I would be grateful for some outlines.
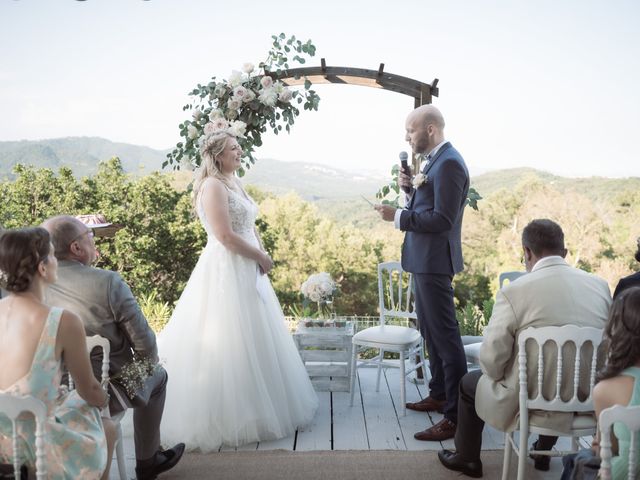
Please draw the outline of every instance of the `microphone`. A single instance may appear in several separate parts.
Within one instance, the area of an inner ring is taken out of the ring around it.
[[[403,151],[399,152],[399,157],[401,165],[401,171],[410,177],[411,173],[410,168],[409,169],[408,162],[408,156],[407,152]],[[408,187],[402,187],[402,190],[406,193],[410,193],[411,191],[411,187],[407,186]]]

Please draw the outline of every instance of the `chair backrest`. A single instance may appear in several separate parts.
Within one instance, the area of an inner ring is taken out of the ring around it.
[[[516,271],[506,271],[508,272],[503,272],[499,274],[499,288],[502,288],[507,281],[510,283],[522,276],[526,274],[528,272]]]
[[[619,422],[625,425],[630,432],[630,443],[628,465],[628,479],[632,480],[636,478],[637,459],[636,454],[638,438],[638,432],[640,432],[640,406],[626,406],[616,405],[602,411],[599,416],[600,444],[601,447],[600,454],[602,460],[600,470],[600,478],[607,480],[611,478],[611,462],[612,454],[610,433],[612,427],[615,422]]]
[[[101,384],[105,385],[109,380],[110,345],[109,340],[99,335],[96,335],[86,338],[88,354],[95,348],[101,348],[103,352],[101,370]],[[74,386],[73,379],[69,375],[69,388],[73,390]]]
[[[560,327],[553,326],[536,328],[532,327],[523,330],[518,337],[519,385],[520,414],[528,423],[528,409],[534,409],[565,412],[593,412],[592,390],[595,382],[596,364],[598,348],[602,340],[602,330],[591,327],[581,327],[574,325],[565,325]],[[543,396],[544,374],[544,345],[548,342],[555,343],[556,362],[555,397],[548,400]],[[563,346],[568,343],[575,343],[575,358],[573,368],[573,396],[567,400],[561,398],[561,391],[563,372]],[[537,369],[537,396],[532,399],[528,399],[528,379],[526,343],[530,339],[538,344]],[[578,398],[580,379],[582,346],[590,342],[594,350],[589,367],[589,380],[588,395],[583,401]]]
[[[36,429],[35,433],[36,443],[36,475],[37,479],[45,479],[47,476],[45,464],[45,443],[44,438],[47,413],[45,404],[37,398],[30,396],[20,396],[9,394],[0,394],[0,412],[7,416],[12,423],[13,462],[15,479],[20,479],[20,454],[18,446],[17,425],[17,419],[24,411],[33,414],[35,418]]]
[[[388,317],[404,318],[416,320],[417,316],[415,311],[413,294],[412,277],[411,273],[403,271],[400,262],[394,261],[381,263],[378,266],[378,286],[379,296],[380,324],[383,325]]]

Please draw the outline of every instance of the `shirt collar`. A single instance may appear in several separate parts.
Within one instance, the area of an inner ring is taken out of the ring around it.
[[[566,263],[562,257],[558,255],[553,255],[544,257],[537,261],[531,270],[532,272],[550,265],[557,264],[559,260],[563,263]]]
[[[422,159],[420,170],[423,170],[427,163],[427,158],[430,158],[430,160],[433,160],[441,148],[447,141],[448,140],[443,140],[443,141],[434,147],[428,154],[429,155],[425,155],[423,161]]]

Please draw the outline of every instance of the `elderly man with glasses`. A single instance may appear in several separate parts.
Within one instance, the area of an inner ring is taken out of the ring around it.
[[[47,298],[48,305],[63,307],[72,311],[82,317],[87,335],[99,335],[108,339],[111,346],[110,362],[111,390],[110,410],[113,415],[127,408],[133,408],[134,436],[136,455],[136,474],[138,479],[154,479],[159,474],[175,466],[184,452],[184,444],[179,444],[168,450],[160,450],[160,427],[166,394],[167,372],[161,367],[157,367],[153,375],[147,379],[142,389],[131,395],[114,379],[125,365],[131,362],[134,356],[150,359],[155,362],[158,358],[156,339],[129,287],[117,272],[91,267],[97,258],[93,230],[76,218],[69,216],[56,216],[45,221],[42,226],[49,231],[59,263],[57,282],[50,286]],[[101,369],[101,353],[91,359],[97,377]]]

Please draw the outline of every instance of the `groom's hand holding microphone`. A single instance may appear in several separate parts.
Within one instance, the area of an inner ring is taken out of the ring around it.
[[[403,151],[399,155],[401,167],[398,176],[398,183],[400,187],[407,195],[411,193],[412,189],[411,176],[411,169],[408,164],[408,153]],[[388,205],[379,204],[374,206],[375,210],[380,214],[383,220],[388,221],[394,221],[396,208]]]

